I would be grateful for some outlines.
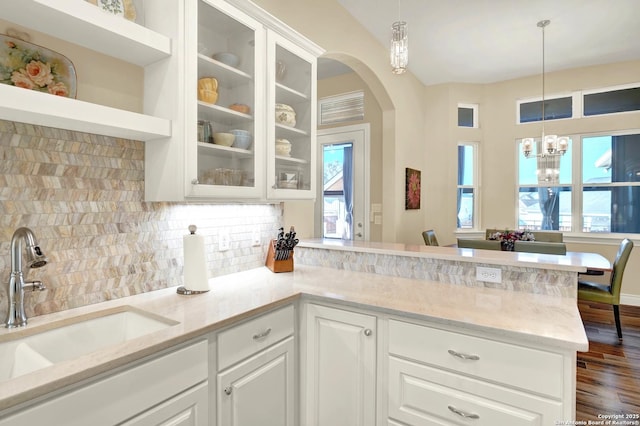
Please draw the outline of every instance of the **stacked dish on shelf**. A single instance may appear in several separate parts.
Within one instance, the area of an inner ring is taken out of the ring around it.
[[[276,103],[275,108],[275,119],[276,123],[286,125],[291,127],[295,127],[296,123],[296,113],[294,109],[290,106],[285,104]]]

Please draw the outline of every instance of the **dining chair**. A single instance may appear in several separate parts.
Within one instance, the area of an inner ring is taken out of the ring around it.
[[[619,310],[621,286],[625,268],[634,244],[631,240],[625,238],[620,244],[611,272],[609,284],[604,284],[578,279],[578,300],[599,302],[612,305],[613,309],[616,328],[619,339],[622,340],[622,335]]]
[[[458,248],[469,248],[473,249],[494,250],[500,251],[502,249],[500,241],[496,240],[489,240],[469,239],[465,239],[457,238],[457,244]]]
[[[425,245],[430,246],[439,246],[439,244],[434,230],[427,230],[422,232],[423,240],[424,238]]]

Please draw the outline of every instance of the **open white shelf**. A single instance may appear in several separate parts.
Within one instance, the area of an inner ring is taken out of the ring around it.
[[[142,141],[146,141],[171,136],[171,121],[159,118],[91,103],[7,85],[0,83],[0,119],[44,126]]]
[[[219,157],[228,158],[252,158],[254,154],[249,150],[232,147],[227,147],[225,146],[202,142],[198,142],[198,148],[199,154],[206,155],[214,155]]]
[[[302,93],[286,86],[280,83],[276,83],[276,98],[279,103],[294,104],[305,101],[309,101],[309,97]]]
[[[167,37],[128,20],[102,11],[95,6],[83,0],[19,0],[20,5],[4,5],[1,18],[20,25],[125,61],[143,67],[171,55],[171,40]]]

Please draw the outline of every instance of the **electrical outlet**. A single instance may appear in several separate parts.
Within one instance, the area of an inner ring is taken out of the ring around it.
[[[219,232],[219,251],[225,251],[230,249],[230,235],[228,230],[226,229],[221,229]]]
[[[480,281],[496,283],[502,283],[501,276],[501,268],[476,267],[476,280]]]
[[[252,246],[260,246],[261,244],[260,232],[259,229],[255,228],[254,228],[252,232],[251,240],[252,244]]]

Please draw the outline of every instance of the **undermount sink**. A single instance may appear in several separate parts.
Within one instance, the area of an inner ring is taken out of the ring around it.
[[[65,361],[120,343],[178,324],[178,322],[146,312],[128,307],[114,309],[59,322],[59,327],[54,324],[31,329],[26,328],[17,333],[0,336],[0,382]]]

